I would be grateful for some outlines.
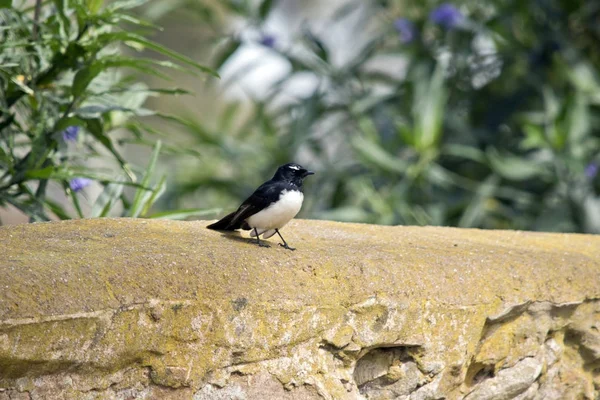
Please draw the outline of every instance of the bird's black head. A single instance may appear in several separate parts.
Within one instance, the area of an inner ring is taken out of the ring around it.
[[[300,165],[295,163],[289,163],[279,167],[272,180],[286,181],[294,184],[298,186],[302,186],[303,179],[308,176],[315,173],[306,169]]]

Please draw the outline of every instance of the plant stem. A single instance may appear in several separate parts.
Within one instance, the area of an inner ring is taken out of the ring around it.
[[[35,222],[37,218],[35,214],[44,215],[44,204],[47,186],[48,184],[48,179],[42,179],[39,181],[39,185],[35,193],[35,197],[37,204],[36,203],[37,212],[30,216],[29,222]]]
[[[39,26],[38,26],[40,14],[41,10],[42,0],[36,0],[36,1],[33,20],[33,26],[32,37],[34,41],[36,41],[38,36],[38,32]]]

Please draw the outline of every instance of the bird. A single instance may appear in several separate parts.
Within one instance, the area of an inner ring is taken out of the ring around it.
[[[240,229],[251,231],[249,236],[257,238],[257,244],[261,247],[271,247],[260,240],[260,235],[266,240],[277,233],[283,242],[278,244],[284,248],[292,251],[296,249],[289,246],[279,231],[300,211],[304,197],[302,190],[303,180],[314,173],[295,163],[287,163],[279,167],[273,177],[261,185],[240,205],[238,209],[212,224],[207,226],[208,229],[227,231],[232,231]]]

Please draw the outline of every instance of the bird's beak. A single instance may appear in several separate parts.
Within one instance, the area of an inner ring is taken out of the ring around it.
[[[303,173],[303,177],[310,176],[308,175],[313,175],[316,174],[312,171],[309,171],[307,170]]]

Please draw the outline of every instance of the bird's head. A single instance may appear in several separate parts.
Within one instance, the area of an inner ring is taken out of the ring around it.
[[[296,184],[297,186],[301,186],[304,178],[315,173],[306,169],[300,165],[295,163],[289,163],[279,167],[272,180],[278,180],[287,181]]]

